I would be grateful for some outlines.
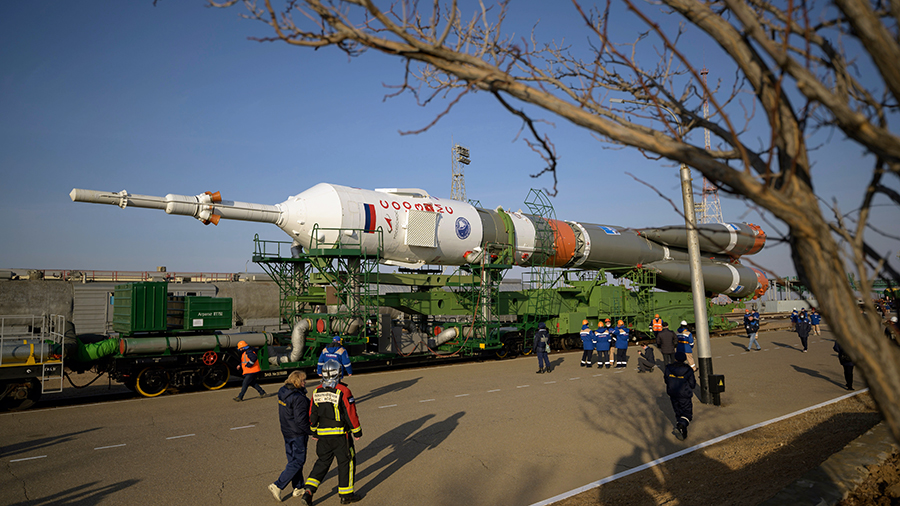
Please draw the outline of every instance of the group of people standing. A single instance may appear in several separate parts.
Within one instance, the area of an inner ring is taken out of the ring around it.
[[[583,346],[583,354],[580,366],[585,367],[593,367],[593,351],[597,351],[597,367],[603,367],[610,368],[614,362],[610,354],[613,345],[616,349],[615,358],[615,368],[623,368],[627,366],[627,350],[629,342],[630,333],[623,320],[618,320],[616,327],[612,326],[611,320],[607,318],[603,321],[598,321],[597,330],[591,330],[588,320],[584,320],[580,334]]]

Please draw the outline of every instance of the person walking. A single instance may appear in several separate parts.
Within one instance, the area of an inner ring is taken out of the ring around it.
[[[638,360],[638,367],[637,369],[639,373],[652,372],[656,364],[654,354],[654,349],[645,343],[642,347],[642,351],[639,353]]]
[[[796,331],[801,341],[803,348],[802,352],[805,353],[808,351],[808,339],[811,329],[811,325],[804,311],[799,314],[796,323]]]
[[[656,344],[663,356],[664,361],[664,365],[668,365],[674,363],[675,359],[677,336],[672,330],[670,330],[667,322],[663,322],[663,330],[657,335]]]
[[[757,340],[757,336],[759,329],[759,324],[757,320],[756,320],[751,313],[747,318],[745,325],[745,330],[749,338],[749,342],[746,348],[748,352],[755,346],[757,351],[762,350]]]
[[[261,398],[269,397],[258,383],[257,377],[261,370],[256,349],[250,346],[243,340],[238,342],[238,349],[242,352],[241,363],[238,369],[242,371],[243,377],[243,381],[241,390],[238,396],[232,399],[237,402],[242,401],[247,389],[252,386],[259,394]]]
[[[598,368],[602,367],[609,368],[611,367],[612,363],[610,356],[610,343],[611,335],[610,331],[602,321],[598,323],[598,327],[594,334],[594,346],[598,356]]]
[[[317,367],[317,374],[321,376],[323,365],[329,360],[335,360],[343,367],[342,378],[345,373],[348,377],[352,375],[352,367],[348,351],[342,345],[342,337],[336,334],[332,339],[332,343],[325,347],[319,357]]]
[[[582,328],[580,332],[580,337],[583,344],[583,353],[580,365],[582,367],[592,367],[592,358],[594,346],[593,343],[593,331],[589,329],[588,320],[584,319],[583,322]]]
[[[627,366],[627,350],[629,342],[629,330],[625,325],[623,320],[618,320],[616,329],[612,333],[614,340],[615,338],[616,356],[616,368],[623,368]]]
[[[362,437],[362,430],[357,414],[355,400],[351,391],[346,385],[340,382],[341,366],[336,360],[329,360],[321,367],[322,384],[314,390],[310,410],[310,421],[311,429],[317,441],[316,449],[317,459],[305,483],[302,499],[308,506],[312,504],[312,498],[324,479],[333,461],[337,458],[338,472],[338,491],[341,504],[349,504],[363,499],[354,492],[356,466],[354,442]]]
[[[821,320],[821,316],[815,308],[811,308],[809,316],[810,322],[812,329],[813,335],[821,335],[819,326]]]
[[[544,322],[540,322],[534,336],[533,348],[538,359],[539,365],[539,370],[535,373],[550,373],[551,371],[548,355],[549,349],[549,333]]]
[[[291,482],[293,488],[292,497],[298,497],[304,493],[302,468],[306,462],[308,437],[313,434],[310,428],[309,416],[310,404],[305,386],[306,380],[306,373],[302,371],[292,371],[278,392],[278,409],[281,431],[284,439],[287,464],[284,470],[276,481],[267,487],[277,501],[282,502],[281,494],[283,489]]]
[[[696,366],[694,360],[692,351],[694,343],[694,338],[687,326],[687,322],[683,320],[678,330],[676,352],[681,352],[685,353],[687,362],[692,369],[696,371]]]
[[[685,363],[686,357],[684,352],[679,351],[675,355],[675,363],[666,366],[664,373],[664,379],[666,386],[666,392],[669,396],[674,411],[676,423],[672,433],[680,440],[686,439],[688,433],[687,429],[692,420],[692,403],[693,389],[697,386],[693,368]]]
[[[850,391],[854,390],[853,385],[853,374],[854,364],[849,356],[844,351],[840,344],[836,340],[832,348],[838,355],[839,361],[844,370],[845,388]]]

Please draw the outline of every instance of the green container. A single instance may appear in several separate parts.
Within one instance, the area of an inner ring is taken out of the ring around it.
[[[183,326],[184,330],[225,330],[232,328],[232,298],[222,298],[195,296],[186,296],[184,300],[184,313]]]
[[[113,330],[123,335],[130,335],[140,332],[164,332],[167,328],[167,282],[138,282],[116,286],[113,313]]]

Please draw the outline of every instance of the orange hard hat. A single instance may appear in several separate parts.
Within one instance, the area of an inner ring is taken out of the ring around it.
[[[602,327],[604,326],[604,322],[602,321],[598,321],[598,327]]]
[[[587,325],[589,323],[587,319],[583,320],[583,325]]]
[[[618,320],[618,325],[624,325],[624,321],[622,320]]]
[[[242,340],[238,342],[237,347],[240,349],[244,349],[242,348],[248,347],[248,344],[244,341]]]
[[[655,314],[655,317],[658,318],[659,318],[659,314]]]

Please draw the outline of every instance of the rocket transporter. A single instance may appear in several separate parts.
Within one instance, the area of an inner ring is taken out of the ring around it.
[[[364,254],[379,254],[383,263],[390,265],[436,265],[457,266],[480,263],[494,245],[509,245],[513,252],[513,264],[524,267],[539,266],[588,270],[639,267],[655,272],[659,288],[672,291],[690,291],[690,272],[687,248],[687,234],[684,226],[640,229],[549,219],[525,213],[479,208],[464,202],[433,197],[423,190],[408,188],[367,190],[325,183],[321,183],[276,205],[259,204],[222,200],[220,194],[208,192],[194,196],[170,194],[164,197],[75,189],[69,195],[73,201],[166,210],[168,214],[193,216],[205,224],[217,224],[222,218],[275,224],[291,237],[296,244],[308,250],[322,244],[338,244],[345,240],[359,246]],[[768,281],[762,272],[739,264],[738,257],[758,253],[765,244],[766,234],[755,224],[699,224],[702,273],[706,291],[738,298],[758,297],[768,289]]]

